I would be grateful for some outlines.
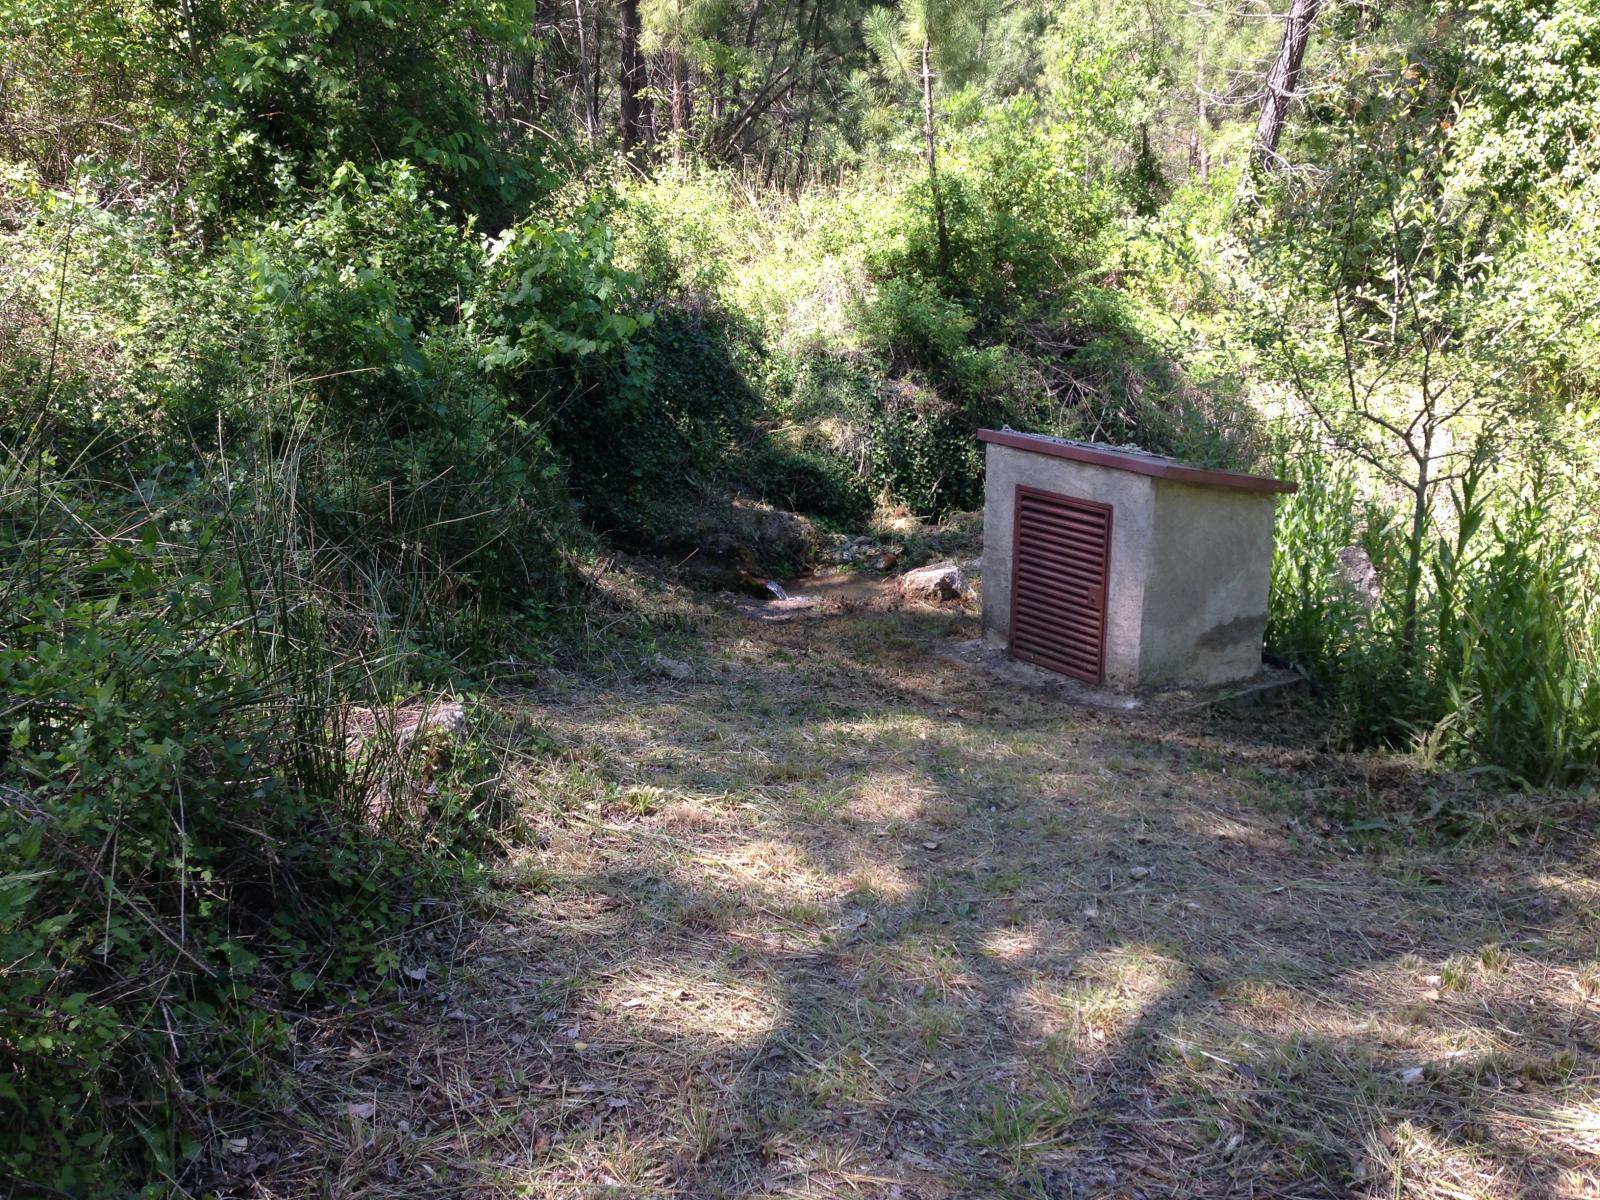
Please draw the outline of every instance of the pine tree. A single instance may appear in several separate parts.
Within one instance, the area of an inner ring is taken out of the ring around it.
[[[1301,67],[1309,41],[1311,28],[1317,17],[1321,0],[1294,0],[1284,19],[1284,31],[1280,48],[1267,79],[1251,155],[1250,174],[1273,171],[1281,160],[1277,152],[1288,109],[1297,91]]]
[[[890,85],[919,89],[925,161],[933,207],[940,273],[949,271],[950,245],[948,223],[938,172],[935,90],[939,77],[948,71],[969,69],[978,54],[982,33],[994,6],[981,0],[904,0],[897,9],[876,9],[864,22],[864,38]]]
[[[623,153],[636,161],[643,145],[643,131],[648,117],[647,74],[640,44],[642,31],[639,0],[620,0],[620,76],[619,121]]]
[[[672,132],[675,136],[673,154],[676,159],[682,154],[684,140],[688,137],[693,115],[690,72],[691,64],[702,65],[708,53],[708,39],[729,21],[730,7],[726,0],[644,0],[641,10],[643,29],[642,45],[645,51],[664,56]]]

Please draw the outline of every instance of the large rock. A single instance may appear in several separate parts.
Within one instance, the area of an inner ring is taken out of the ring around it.
[[[1354,597],[1361,606],[1370,612],[1376,608],[1381,599],[1382,587],[1379,575],[1367,552],[1359,546],[1351,546],[1340,551],[1337,555],[1339,582],[1347,593]]]
[[[961,599],[971,592],[971,586],[960,566],[953,562],[943,562],[911,570],[902,575],[897,582],[897,590],[907,599],[935,602],[947,602]]]

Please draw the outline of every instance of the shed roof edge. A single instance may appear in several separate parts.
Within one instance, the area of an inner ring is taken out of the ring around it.
[[[978,441],[1005,447],[1170,481],[1263,493],[1292,493],[1298,490],[1296,484],[1271,477],[1190,466],[1162,457],[1058,439],[1044,435],[1020,433],[1012,430],[980,429],[977,433]]]

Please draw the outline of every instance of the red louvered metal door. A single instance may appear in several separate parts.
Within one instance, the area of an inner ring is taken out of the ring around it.
[[[1104,681],[1105,610],[1108,587],[1112,510],[1109,506],[1020,486],[1016,490],[1009,648],[1013,657],[1093,684]]]

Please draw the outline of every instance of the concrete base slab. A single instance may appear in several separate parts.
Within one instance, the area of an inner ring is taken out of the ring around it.
[[[1043,694],[1069,705],[1121,711],[1133,711],[1143,706],[1142,697],[1084,683],[1034,665],[1016,660],[1002,647],[983,638],[951,644],[940,651],[940,656],[977,670],[1007,684]]]
[[[1277,668],[1264,668],[1260,674],[1242,684],[1211,689],[1215,694],[1203,697],[1179,711],[1186,711],[1210,708],[1233,712],[1244,712],[1303,697],[1309,694],[1309,682],[1305,677],[1293,671]]]
[[[1090,685],[1012,658],[1004,647],[984,638],[953,643],[942,650],[939,656],[990,676],[1002,684],[1023,688],[1073,706],[1125,712],[1140,711],[1183,713],[1211,708],[1224,711],[1240,711],[1296,697],[1307,692],[1306,680],[1295,672],[1266,666],[1258,675],[1235,683],[1206,688],[1186,688],[1128,693]]]

